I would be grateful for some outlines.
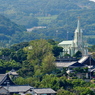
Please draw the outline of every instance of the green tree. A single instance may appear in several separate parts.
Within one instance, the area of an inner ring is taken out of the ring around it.
[[[14,82],[19,85],[23,85],[27,84],[27,83],[23,77],[20,77],[16,78]]]
[[[63,52],[63,48],[62,47],[54,46],[53,45],[53,50],[52,50],[55,57],[58,57],[60,54],[60,52]]]
[[[75,91],[74,92],[79,95],[95,95],[95,93],[91,90],[89,89],[91,88],[85,87],[78,87],[74,88]]]
[[[64,53],[64,57],[70,57],[70,55],[66,53],[65,55]]]
[[[93,51],[92,56],[95,60],[95,52],[94,53]]]
[[[53,55],[53,54],[50,53],[44,57],[42,63],[42,71],[45,73],[51,73],[56,67],[55,66],[55,62],[54,64],[55,59]]]
[[[39,87],[44,88],[51,88],[55,90],[57,90],[61,87],[59,87],[58,77],[54,76],[56,75],[50,74],[51,75],[47,74],[43,76],[43,79],[40,83]]]
[[[63,52],[63,48],[62,47],[58,47],[58,42],[55,41],[51,39],[48,39],[50,40],[46,40],[52,45],[53,45],[53,50],[52,51],[55,57],[58,57],[60,54],[60,52]]]
[[[82,57],[82,53],[79,51],[77,51],[73,56],[77,58],[81,58]]]
[[[9,56],[11,54],[11,50],[7,48],[5,48],[1,50],[1,54],[5,56]]]
[[[57,95],[77,95],[69,91],[65,90],[61,88],[62,89],[60,89],[57,91]]]
[[[10,57],[11,59],[21,63],[23,63],[21,62],[27,59],[27,54],[22,50],[24,49],[19,49],[19,50],[14,52],[14,50],[10,55]]]
[[[19,51],[17,50],[22,49],[30,44],[28,43],[30,42],[20,42],[22,43],[15,44],[10,47],[11,50],[14,51]]]
[[[48,53],[52,51],[52,45],[49,44],[46,40],[42,39],[38,40],[30,41],[30,46],[26,48],[25,49],[26,53],[27,51],[27,59],[31,61],[29,62],[33,62],[33,64],[37,64],[40,65],[42,61],[42,59],[46,56],[47,56]]]

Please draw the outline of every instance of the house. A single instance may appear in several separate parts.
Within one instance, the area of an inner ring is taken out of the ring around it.
[[[0,85],[2,86],[13,85],[17,85],[10,79],[9,74],[0,74]]]
[[[24,94],[28,91],[32,91],[30,90],[34,88],[28,85],[15,85],[9,86],[11,85],[7,86],[2,86],[9,91],[10,95],[13,95],[14,93],[22,95],[26,95]]]
[[[14,93],[21,93],[21,95],[27,91],[28,90],[32,88],[34,88],[28,85],[24,86],[26,85],[16,85],[11,79],[9,75],[10,74],[0,74],[0,85],[2,88],[1,90],[0,88],[0,92],[5,92],[9,91],[7,92],[10,93],[12,95]],[[5,89],[6,91],[4,91]],[[3,89],[3,90],[2,91],[2,89]],[[2,93],[0,93],[0,94],[1,94]]]
[[[42,89],[37,88],[33,89],[35,88],[28,85],[16,85],[11,79],[9,75],[10,74],[0,74],[0,95],[10,95],[8,94],[13,95],[14,93],[22,95],[26,95],[28,93],[32,93],[30,94],[34,93],[36,93],[32,95],[55,95],[56,93],[53,89],[49,88],[40,88]]]
[[[92,77],[90,76],[95,77],[94,72],[95,74],[95,61],[92,57],[88,55],[89,56],[83,56],[80,60],[76,61],[68,61],[70,60],[66,61],[63,61],[63,60],[59,62],[60,61],[56,61],[55,63],[57,68],[59,69],[63,69],[64,67],[68,68],[67,72],[66,70],[67,74],[73,73],[76,71],[72,71],[72,67],[73,68],[81,67],[80,68],[88,67],[88,72],[84,73],[81,73],[79,72],[75,75],[79,78],[83,78],[84,77],[88,78]]]

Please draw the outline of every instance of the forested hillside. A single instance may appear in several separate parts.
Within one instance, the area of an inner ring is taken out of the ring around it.
[[[0,0],[1,5],[0,8],[1,9],[0,13],[6,16],[16,22],[20,24],[29,25],[29,22],[33,21],[31,19],[38,16],[38,17],[41,16],[59,15],[62,12],[70,10],[88,9],[95,9],[94,3],[88,0],[81,0],[83,1],[79,0],[75,1],[76,0],[59,0],[61,1],[57,0],[39,0],[41,1],[37,0],[15,0],[17,1],[13,0],[8,0],[4,1]]]
[[[13,35],[18,32],[19,33],[23,33],[21,32],[26,31],[26,28],[25,27],[21,25],[17,25],[17,24],[13,22],[9,19],[1,15],[0,16],[0,48],[6,46],[5,44],[7,44],[11,41],[12,35]]]
[[[9,19],[6,19],[0,22],[5,25],[0,25],[0,31],[1,41],[2,47],[6,42],[8,46],[9,45],[16,43],[23,42],[23,41],[26,42],[31,40],[43,38],[44,39],[53,39],[57,41],[65,40],[69,39],[73,39],[74,35],[74,31],[76,28],[77,22],[77,18],[80,17],[81,24],[82,30],[83,28],[83,33],[85,36],[85,41],[89,43],[90,44],[95,44],[95,42],[93,41],[95,38],[94,33],[95,35],[95,3],[91,1],[87,0],[76,0],[78,1],[72,0],[39,0],[16,0],[8,0],[4,1],[0,0],[0,14],[4,15],[6,17]],[[19,25],[23,25],[27,28],[31,28],[36,26],[44,26],[47,28],[43,29],[36,29],[31,32],[26,32],[24,27],[20,26],[17,25]],[[14,26],[13,24],[14,21],[16,23]],[[1,18],[0,16],[1,21],[3,18],[3,16]],[[13,21],[10,24],[10,20]],[[19,32],[19,31],[23,31],[24,32]],[[12,35],[11,37],[9,36]],[[2,40],[5,39],[7,40]]]
[[[14,82],[15,83],[19,85],[29,85],[33,87],[40,88],[50,88],[54,89],[57,93],[56,95],[88,95],[95,95],[95,79],[92,79],[88,82],[85,81],[85,78],[87,81],[87,77],[86,79],[85,75],[90,72],[89,71],[87,67],[85,67],[79,68],[81,67],[72,68],[72,70],[76,70],[75,71],[69,74],[67,73],[68,67],[65,67],[61,69],[56,68],[55,61],[58,56],[59,56],[60,52],[62,52],[62,48],[58,47],[56,42],[53,40],[47,40],[42,39],[38,40],[33,40],[29,42],[24,42],[17,44],[15,44],[9,48],[4,48],[0,50],[0,74],[3,74],[10,71],[10,70],[15,69],[17,72],[19,76],[17,77],[12,77],[12,75],[11,74],[11,78]],[[78,78],[77,73],[79,76],[79,73],[83,74],[83,78],[81,79]],[[95,46],[94,46],[90,49],[95,51]],[[71,77],[70,78],[70,79],[67,78]],[[16,95],[18,95],[17,93]],[[30,93],[29,95],[31,95]]]

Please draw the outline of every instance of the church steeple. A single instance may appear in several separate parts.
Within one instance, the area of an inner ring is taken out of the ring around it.
[[[80,18],[78,18],[77,27],[75,31],[74,40],[76,47],[77,47],[81,44],[83,39],[82,38],[82,31],[80,25]]]
[[[81,55],[87,55],[88,54],[88,50],[86,45],[85,44],[83,40],[83,36],[81,27],[80,18],[78,18],[75,31],[74,34],[74,40],[72,40],[62,41],[62,42],[58,44],[58,46],[63,47],[63,52],[61,52],[61,57],[62,57],[67,53],[71,55],[72,56],[79,51],[83,54]]]
[[[80,18],[78,16],[77,28],[77,32],[80,32]]]

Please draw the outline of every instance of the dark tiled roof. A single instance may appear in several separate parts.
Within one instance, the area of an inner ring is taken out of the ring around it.
[[[0,74],[0,83],[6,78],[6,74]]]
[[[69,66],[70,67],[84,67],[85,65],[78,62],[75,62],[75,63]]]
[[[22,85],[15,85],[13,86],[9,86],[8,88],[9,92],[12,92],[10,93],[15,92],[26,92],[28,90],[33,88],[33,87],[26,85],[28,86]],[[7,86],[4,86],[5,89],[7,89]]]
[[[7,73],[6,74],[17,76],[18,76],[18,73],[13,69]]]
[[[15,85],[10,78],[8,74],[0,74],[0,85],[4,86],[5,84],[6,86],[9,81],[9,85]]]
[[[55,63],[58,68],[68,67],[76,62],[57,62]]]
[[[95,65],[95,60],[90,56],[85,56],[81,58],[78,62],[82,64],[89,65]]]
[[[0,86],[0,95],[6,95],[10,92],[2,86]]]
[[[38,94],[45,94],[56,93],[53,89],[49,88],[40,88],[36,89],[37,88],[33,89],[35,93],[36,92]]]
[[[86,65],[80,63],[76,61],[77,62],[57,62],[55,63],[57,67],[61,68],[60,67],[62,68],[63,67],[81,67]]]

